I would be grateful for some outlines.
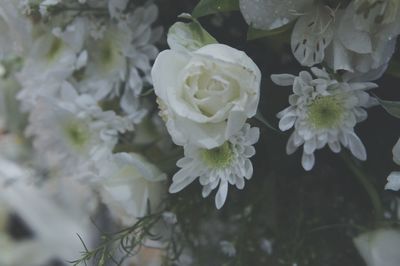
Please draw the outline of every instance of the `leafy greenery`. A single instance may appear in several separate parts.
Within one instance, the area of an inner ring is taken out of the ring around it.
[[[193,17],[197,18],[217,13],[222,12],[226,12],[239,10],[239,0],[201,0],[194,9],[192,13]]]
[[[386,74],[399,78],[400,78],[400,62],[393,60],[392,60],[389,65],[388,70],[387,68]]]
[[[377,97],[376,97],[379,102],[381,105],[388,113],[397,118],[400,118],[400,101],[390,101],[382,100]]]
[[[102,266],[106,265],[110,262],[114,263],[114,265],[120,266],[129,257],[131,257],[137,254],[142,246],[144,241],[148,238],[156,238],[156,236],[151,232],[155,224],[160,221],[161,217],[161,213],[151,214],[139,219],[133,226],[126,228],[114,233],[107,234],[103,234],[101,243],[95,248],[93,250],[89,250],[83,239],[78,235],[79,238],[82,243],[84,249],[81,258],[69,262],[75,266],[82,265],[88,265],[90,262],[94,265]],[[115,256],[117,250],[121,250],[125,255],[121,258],[117,259]]]
[[[282,34],[288,31],[293,27],[293,23],[288,23],[288,24],[272,30],[262,30],[256,29],[250,26],[248,29],[247,36],[247,40],[254,40],[267,37],[271,37],[273,36]]]
[[[178,17],[190,20],[188,23],[178,22],[171,26],[168,32],[168,36],[172,36],[172,37],[177,39],[178,42],[188,50],[194,51],[206,45],[211,44],[218,43],[218,41],[210,34],[206,31],[198,21],[189,14],[184,13]],[[187,33],[191,36],[190,40],[182,39],[180,35],[182,31]]]

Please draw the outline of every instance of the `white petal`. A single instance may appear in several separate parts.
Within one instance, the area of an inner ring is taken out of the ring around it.
[[[303,151],[302,160],[302,164],[303,168],[307,171],[310,171],[313,167],[315,163],[315,158],[314,154],[308,154],[304,152]]]
[[[331,43],[333,36],[333,27],[332,18],[329,16],[328,9],[322,7],[318,7],[308,14],[300,17],[293,30],[291,40],[291,46],[293,54],[300,63],[305,66],[312,66],[322,62],[325,56],[325,48]]]
[[[328,144],[331,150],[335,153],[339,153],[341,151],[341,147],[339,143],[340,142],[334,141],[333,142],[329,142]]]
[[[252,162],[248,159],[246,159],[244,165],[245,174],[244,176],[247,180],[251,179],[251,178],[253,174],[253,167]]]
[[[205,186],[204,186],[202,190],[202,197],[204,198],[208,197],[212,190],[212,188],[210,184]]]
[[[346,135],[348,142],[348,146],[353,155],[360,160],[366,160],[367,158],[366,150],[363,144],[356,134],[354,132],[350,132]]]
[[[185,179],[190,175],[193,174],[193,170],[190,168],[182,168],[184,169],[180,169],[177,173],[176,172],[172,179],[174,183],[175,182],[179,183],[181,182]]]
[[[193,182],[197,177],[195,176],[190,176],[180,182],[173,182],[169,188],[169,193],[176,193],[180,191]]]
[[[244,188],[245,184],[243,177],[236,176],[236,187],[241,190]]]
[[[289,86],[293,85],[295,77],[294,75],[288,74],[272,74],[271,76],[271,80],[276,84],[280,86]]]
[[[400,138],[397,143],[395,145],[392,151],[393,153],[393,158],[394,162],[400,165]]]
[[[353,83],[349,83],[351,89],[356,90],[367,90],[377,88],[378,86],[377,84],[370,82],[351,82]]]
[[[330,79],[330,78],[329,74],[324,70],[326,69],[320,69],[316,67],[312,67],[311,70],[314,75],[319,78],[324,79]]]
[[[400,231],[397,229],[386,228],[382,227],[382,228],[377,230],[371,231],[364,233],[357,237],[353,240],[356,247],[360,254],[364,260],[367,266],[399,266],[400,256],[399,248],[400,246]]]
[[[317,147],[317,143],[315,137],[309,140],[304,143],[304,152],[308,154],[312,154],[315,150]]]
[[[245,123],[247,118],[246,115],[246,113],[242,110],[237,110],[239,111],[233,110],[230,111],[228,119],[225,134],[225,138],[228,139],[232,136],[239,132]]]
[[[221,182],[217,193],[215,199],[216,208],[219,209],[223,206],[225,202],[227,197],[228,187],[228,182],[225,180],[221,180]]]
[[[279,128],[281,131],[285,131],[288,130],[293,127],[294,124],[297,118],[297,116],[289,115],[285,116],[279,121]]]
[[[287,143],[286,147],[286,151],[288,155],[293,154],[302,143],[299,145],[298,146],[296,142],[295,144],[296,135],[294,132],[290,137]]]
[[[371,39],[368,33],[363,31],[357,30],[355,27],[353,19],[354,19],[354,8],[350,5],[346,9],[345,13],[341,19],[339,24],[338,31],[338,36],[343,45],[348,49],[357,53],[363,54],[372,53],[372,46]]]
[[[252,145],[258,142],[260,135],[260,129],[256,127],[251,127],[253,128],[250,128],[246,135],[246,144],[248,145]]]
[[[400,190],[400,172],[393,172],[388,176],[387,181],[388,181],[386,185],[385,184],[385,189],[388,190],[392,190],[396,191]]]

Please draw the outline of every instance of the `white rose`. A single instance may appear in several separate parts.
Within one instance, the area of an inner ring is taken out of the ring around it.
[[[254,62],[243,52],[222,44],[209,44],[193,52],[184,52],[172,50],[166,50],[160,53],[155,62],[152,71],[152,76],[155,92],[159,99],[159,103],[167,121],[167,128],[174,142],[179,146],[189,142],[200,147],[210,149],[220,146],[232,135],[238,132],[245,123],[246,119],[255,116],[259,100],[259,90],[261,78],[260,71]]]

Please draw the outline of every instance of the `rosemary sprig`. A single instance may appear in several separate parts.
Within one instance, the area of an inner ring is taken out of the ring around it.
[[[74,266],[83,265],[88,265],[89,262],[94,262],[94,265],[103,266],[110,262],[111,262],[119,266],[129,257],[136,255],[140,250],[145,240],[149,238],[157,239],[156,237],[151,231],[153,227],[162,217],[162,213],[155,213],[142,217],[132,226],[110,234],[105,234],[101,237],[102,241],[98,246],[91,250],[89,249],[80,235],[78,237],[82,243],[83,249],[81,258],[69,262]],[[125,255],[118,259],[115,258],[115,254],[117,250],[122,251]]]

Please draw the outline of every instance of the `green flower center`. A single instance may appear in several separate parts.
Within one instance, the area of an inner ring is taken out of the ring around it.
[[[309,105],[308,110],[308,118],[313,127],[317,129],[328,129],[336,127],[341,121],[344,113],[344,109],[341,102],[337,97],[333,96],[328,96],[322,97],[317,98]]]
[[[75,148],[79,150],[83,149],[84,147],[87,143],[90,137],[90,134],[87,128],[84,124],[75,121],[71,121],[64,125],[64,133],[70,144]]]
[[[55,60],[62,50],[64,45],[63,46],[62,40],[58,38],[54,38],[49,49],[49,50],[46,55],[49,62],[51,62]]]
[[[226,167],[230,165],[234,158],[234,153],[231,146],[229,142],[225,142],[224,144],[216,148],[207,150],[208,149],[202,149],[201,152],[201,156],[205,164],[211,168],[216,168],[220,169]]]
[[[119,52],[118,47],[113,41],[108,39],[104,39],[100,44],[99,51],[99,62],[101,66],[105,72],[111,71],[115,66],[117,64],[121,63],[122,57]]]

